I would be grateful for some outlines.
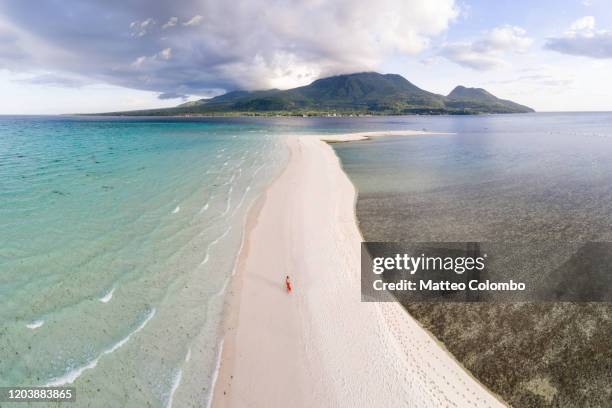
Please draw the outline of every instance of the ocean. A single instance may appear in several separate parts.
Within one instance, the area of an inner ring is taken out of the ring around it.
[[[612,241],[610,222],[612,218],[612,113],[539,113],[531,114],[471,116],[411,117],[394,119],[396,127],[400,121],[405,128],[424,129],[449,134],[381,138],[369,141],[333,145],[344,168],[358,190],[357,216],[366,241],[507,241],[520,242],[537,240],[560,241]]]
[[[612,236],[609,224],[612,214],[612,114],[604,113],[330,118],[160,118],[0,117],[0,386],[70,385],[77,387],[77,402],[70,406],[208,406],[221,348],[220,327],[227,286],[242,242],[247,211],[280,171],[289,156],[282,135],[412,129],[452,133],[444,135],[382,138],[370,141],[333,144],[345,170],[358,189],[357,213],[363,235],[369,240],[392,240],[567,239],[574,237],[605,240]]]
[[[0,386],[77,386],[77,406],[169,406],[178,398],[205,407],[220,351],[219,330],[225,292],[242,240],[247,210],[284,165],[288,154],[282,139],[274,135],[275,129],[265,122],[241,120],[132,119],[47,117],[0,117],[0,378]]]
[[[343,166],[358,191],[356,214],[365,241],[416,242],[481,242],[483,246],[503,248],[505,267],[497,271],[507,276],[526,280],[547,293],[559,294],[600,291],[609,295],[609,275],[591,279],[592,267],[604,274],[609,251],[588,252],[589,245],[608,249],[612,233],[612,113],[540,113],[515,115],[412,117],[391,119],[407,128],[446,132],[450,134],[379,138],[368,141],[333,144]],[[414,302],[398,297],[404,308],[438,339],[471,374],[510,405],[519,407],[609,406],[612,360],[612,305],[608,302],[518,302],[494,303]]]

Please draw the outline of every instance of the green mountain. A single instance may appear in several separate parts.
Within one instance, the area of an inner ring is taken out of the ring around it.
[[[508,100],[499,99],[482,88],[467,88],[462,86],[458,86],[445,98],[445,105],[450,109],[467,109],[476,111],[482,113],[516,113],[533,112],[533,109],[527,107]]]
[[[233,91],[213,98],[185,103],[174,108],[109,113],[109,115],[187,115],[244,114],[291,114],[295,115],[314,114],[461,114],[534,112],[531,108],[497,98],[483,89],[458,86],[447,96],[435,94],[419,88],[400,75],[368,72],[336,76],[319,79],[308,85],[287,90],[272,89],[261,91]]]

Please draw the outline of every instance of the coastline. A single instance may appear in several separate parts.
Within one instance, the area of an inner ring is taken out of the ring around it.
[[[453,403],[457,406],[505,406],[481,385],[425,330],[397,303],[360,303],[359,269],[361,237],[355,215],[356,192],[329,143],[364,139],[381,136],[427,134],[419,131],[403,132],[366,132],[347,135],[313,135],[287,138],[290,156],[285,169],[271,184],[249,213],[244,243],[226,299],[220,366],[211,401],[213,407],[257,406],[265,407],[334,406],[395,406],[399,403],[427,407]],[[296,289],[290,295],[285,292],[283,281],[285,274],[290,274]]]

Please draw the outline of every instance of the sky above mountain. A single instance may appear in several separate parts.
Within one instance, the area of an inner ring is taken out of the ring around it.
[[[435,0],[234,0],[44,0],[33,2],[18,0],[0,0],[0,114],[90,112],[173,106],[181,102],[239,89],[288,88],[307,84],[321,76],[362,71],[396,72],[423,88],[446,95],[458,84],[483,87],[500,97],[510,99],[542,111],[573,110],[612,110],[612,86],[608,79],[612,66],[612,15],[608,0],[475,1]]]

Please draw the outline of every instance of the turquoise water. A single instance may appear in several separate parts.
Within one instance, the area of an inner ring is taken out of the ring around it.
[[[287,154],[284,143],[267,124],[236,121],[185,121],[0,117],[0,378],[0,386],[53,385],[73,385],[77,387],[77,406],[154,406],[206,405],[219,350],[218,333],[224,292],[240,247],[247,209],[284,164]]]

